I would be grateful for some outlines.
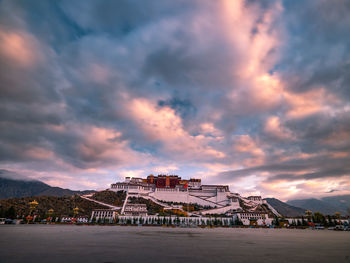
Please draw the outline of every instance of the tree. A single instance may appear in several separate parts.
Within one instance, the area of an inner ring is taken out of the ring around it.
[[[302,224],[300,220],[298,218],[297,220],[297,226],[301,226]]]
[[[307,226],[308,224],[306,220],[305,220],[303,216],[302,217],[302,224],[303,226]]]
[[[6,211],[5,216],[6,214],[6,218],[15,219],[16,217],[16,211],[14,207],[12,206]]]
[[[315,212],[314,215],[314,222],[316,223],[320,223],[324,224],[325,222],[325,218],[323,214],[319,212]]]
[[[278,216],[275,216],[275,218],[273,222],[273,223],[275,226],[279,226],[279,220]]]
[[[233,226],[235,224],[233,218],[230,218],[229,222],[230,220],[230,226]]]
[[[235,218],[234,225],[243,225],[243,223],[238,216]]]

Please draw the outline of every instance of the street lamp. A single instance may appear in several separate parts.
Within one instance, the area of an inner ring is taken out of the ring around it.
[[[305,213],[310,223],[311,220],[312,212],[313,211],[308,210],[306,211],[305,212]]]
[[[53,210],[52,208],[48,210],[49,218],[50,216],[50,218],[51,223],[53,218],[52,217],[54,212],[54,208]]]
[[[30,213],[29,211],[29,216],[27,218],[27,222],[28,224],[30,220],[34,218],[31,216],[33,211],[35,210],[39,203],[35,200],[34,200],[30,202],[29,201]]]
[[[76,207],[73,209],[74,219],[73,219],[76,223],[77,221],[77,219],[76,218],[79,212],[79,208],[77,207]]]

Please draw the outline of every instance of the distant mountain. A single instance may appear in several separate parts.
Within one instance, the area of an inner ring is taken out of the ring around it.
[[[95,192],[91,190],[85,191],[75,191],[67,189],[56,187],[52,187],[42,182],[38,181],[32,181],[16,179],[12,179],[1,177],[0,173],[0,199],[20,197],[39,196],[55,196],[57,197],[74,195],[75,194],[85,194]]]
[[[306,209],[290,205],[279,200],[274,198],[265,198],[266,201],[273,207],[282,215],[286,217],[292,217],[301,216],[305,214]]]
[[[328,215],[332,215],[336,213],[336,212],[340,212],[342,216],[343,215],[349,215],[350,211],[347,210],[350,209],[350,195],[343,195],[339,196],[326,197],[319,199],[314,199],[316,198],[309,199],[291,200],[287,201],[287,204],[295,206],[303,207],[308,210],[310,210],[314,212],[320,212],[323,214]]]
[[[337,211],[344,215],[350,215],[350,195],[338,195],[340,196],[325,197],[321,199],[321,200],[338,209]]]

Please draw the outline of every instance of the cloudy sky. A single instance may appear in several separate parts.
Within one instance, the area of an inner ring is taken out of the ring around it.
[[[228,184],[233,192],[279,197],[283,200],[299,197],[315,197],[350,193],[350,4],[349,0],[288,1],[222,0],[135,1],[81,0],[53,1],[1,0],[0,5],[0,168],[2,174],[15,174],[43,181],[51,185],[76,189],[102,189],[126,176],[146,176],[151,173],[178,174],[184,178],[199,177],[206,183]]]

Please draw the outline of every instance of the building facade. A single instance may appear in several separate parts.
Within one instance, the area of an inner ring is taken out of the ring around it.
[[[267,213],[257,212],[235,212],[237,213],[233,213],[233,219],[236,220],[238,219],[239,220],[244,224],[242,225],[271,225],[273,219],[269,218]]]
[[[126,204],[123,214],[123,215],[130,216],[147,216],[147,208],[146,204]]]
[[[118,214],[116,210],[106,209],[95,209],[94,211],[93,209],[91,216],[90,221],[94,221],[92,220],[99,221],[106,221],[111,223],[115,219],[117,214]]]

